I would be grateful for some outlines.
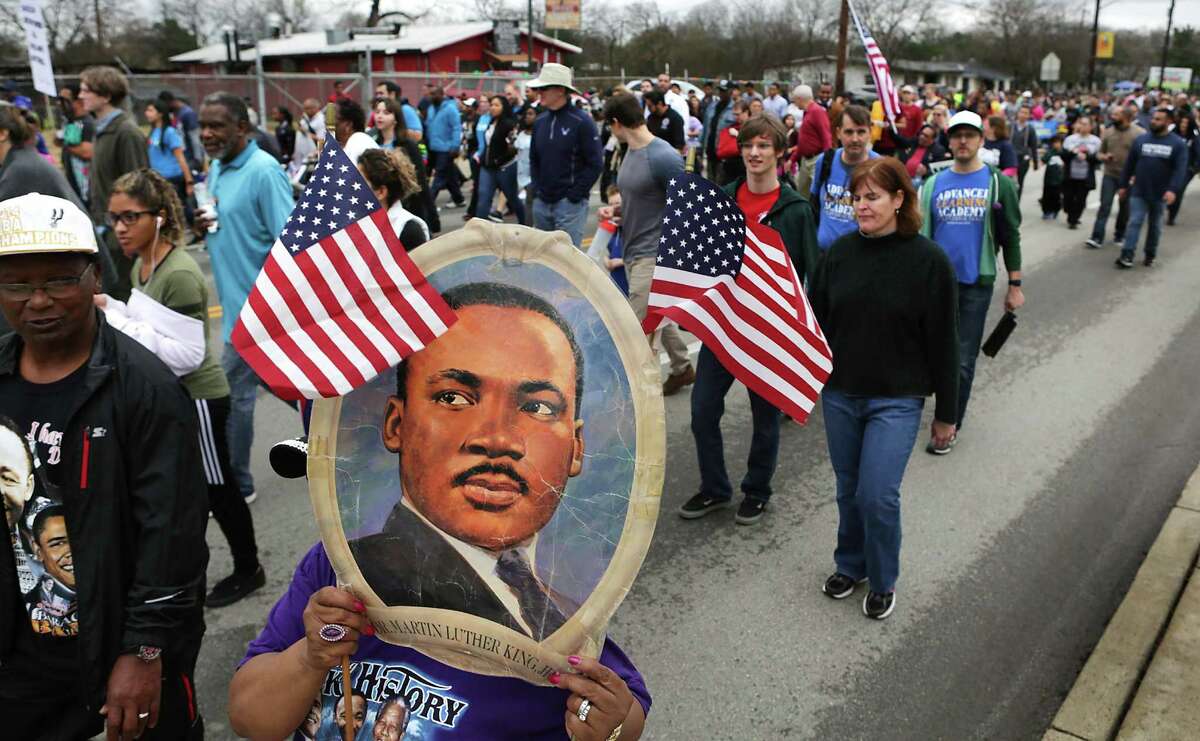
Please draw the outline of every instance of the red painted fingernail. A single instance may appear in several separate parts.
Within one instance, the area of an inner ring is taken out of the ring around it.
[[[572,655],[568,657],[568,663],[573,666],[577,666],[580,664],[581,660],[579,656]]]
[[[374,636],[376,633],[376,631],[372,625],[369,624],[364,627],[363,633],[368,636]]]
[[[548,680],[552,685],[558,685],[561,680],[561,676],[558,672],[554,672],[549,675]]]
[[[355,602],[355,607],[356,611],[360,612],[365,612],[365,605],[361,601],[357,600]]]

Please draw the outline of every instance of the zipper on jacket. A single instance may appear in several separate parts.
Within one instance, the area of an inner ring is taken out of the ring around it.
[[[88,474],[90,450],[90,437],[91,427],[85,427],[83,431],[82,450],[82,457],[80,477],[80,491],[88,489]]]

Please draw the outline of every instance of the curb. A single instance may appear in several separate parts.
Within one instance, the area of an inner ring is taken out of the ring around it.
[[[1134,737],[1141,737],[1163,717],[1158,701],[1143,701],[1138,691],[1152,682],[1160,684],[1164,673],[1151,664],[1165,635],[1172,638],[1167,626],[1200,620],[1200,575],[1183,595],[1200,553],[1200,466],[1190,478],[1147,555],[1130,588],[1087,661],[1042,741],[1107,741],[1128,728]],[[1176,665],[1169,680],[1175,684],[1187,684],[1180,680]],[[1179,614],[1179,620],[1172,621],[1181,602],[1186,609]],[[1163,738],[1164,728],[1158,728],[1154,737]],[[1182,614],[1197,609],[1198,615]]]

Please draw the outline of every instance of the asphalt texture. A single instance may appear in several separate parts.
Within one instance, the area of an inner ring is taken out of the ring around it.
[[[820,410],[804,426],[786,423],[772,501],[760,525],[736,526],[731,509],[686,522],[674,511],[699,488],[687,390],[667,400],[667,470],[658,525],[644,568],[609,629],[645,676],[654,699],[644,739],[1040,739],[1118,604],[1189,474],[1200,460],[1200,408],[1194,391],[1200,374],[1200,188],[1193,187],[1178,226],[1166,228],[1155,267],[1114,270],[1115,246],[1090,251],[1083,246],[1096,209],[1092,203],[1078,232],[1039,218],[1040,173],[1030,173],[1023,202],[1026,305],[1016,331],[996,359],[980,358],[966,426],[952,455],[937,458],[924,454],[925,433],[914,450],[903,486],[904,543],[895,614],[881,623],[862,615],[861,595],[836,603],[819,592],[831,569],[837,514]],[[231,607],[207,611],[208,628],[197,671],[197,689],[209,739],[233,738],[226,715],[229,679],[301,556],[318,538],[304,482],[279,480],[267,468],[268,445],[301,430],[293,410],[264,395],[258,403],[253,467],[259,498],[252,508],[268,586]],[[749,443],[750,409],[742,386],[728,395],[723,427],[731,479],[742,478]],[[210,584],[231,570],[228,549],[217,527],[210,528]],[[1001,317],[1003,290],[995,291],[988,329]],[[461,209],[442,214],[446,226],[461,224]]]

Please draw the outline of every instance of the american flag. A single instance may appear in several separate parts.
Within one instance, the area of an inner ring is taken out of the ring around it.
[[[643,328],[648,334],[670,319],[699,337],[736,378],[792,418],[802,423],[807,417],[832,369],[831,351],[811,309],[779,233],[753,218],[748,221],[734,199],[705,179],[693,174],[681,174],[670,180],[656,265],[649,294],[649,308]]]
[[[406,253],[388,219],[387,212],[373,194],[365,179],[332,137],[327,137],[317,166],[304,193],[277,238],[231,333],[234,347],[279,397],[290,400],[344,395],[421,348],[446,331],[457,318]]]
[[[853,3],[847,0],[848,6],[866,52],[867,61],[884,114],[894,130],[896,120],[901,114],[901,102],[892,77],[889,64],[854,8]]]

